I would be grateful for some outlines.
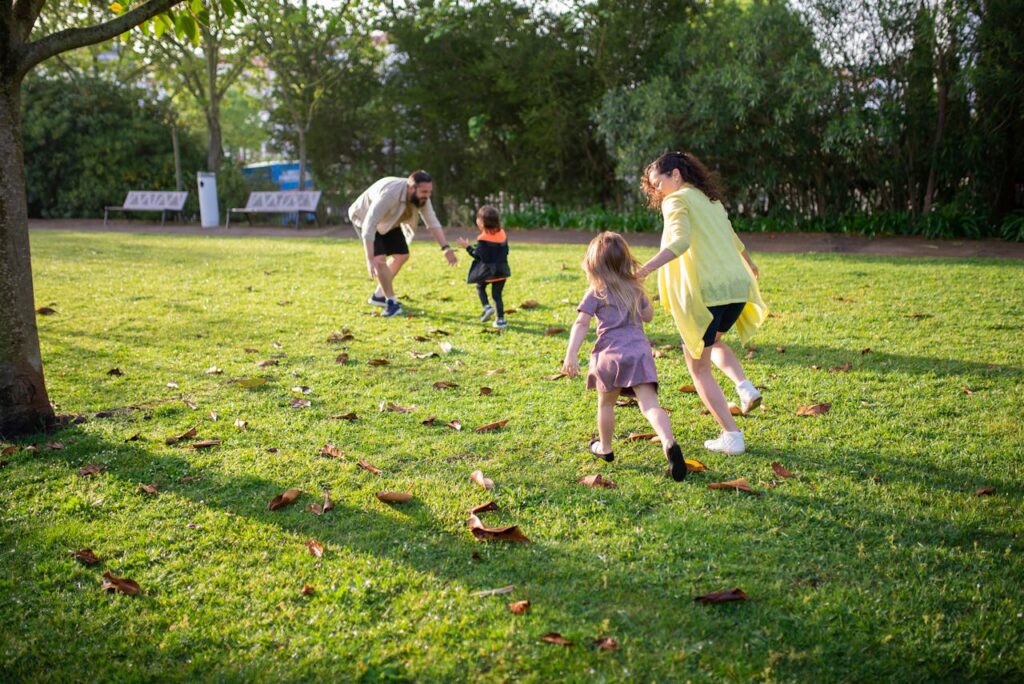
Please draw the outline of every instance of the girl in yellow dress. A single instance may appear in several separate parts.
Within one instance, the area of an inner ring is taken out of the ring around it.
[[[641,185],[652,207],[661,209],[664,225],[660,252],[638,270],[641,279],[657,270],[659,294],[662,305],[672,316],[682,338],[688,368],[699,396],[723,431],[718,438],[705,441],[706,449],[737,455],[745,451],[744,436],[730,413],[724,393],[712,374],[712,362],[735,384],[743,415],[761,404],[761,394],[747,378],[735,354],[720,338],[735,325],[744,345],[767,316],[767,310],[757,286],[758,270],[733,230],[722,202],[723,197],[713,174],[693,155],[687,152],[671,152],[663,155],[646,168]]]

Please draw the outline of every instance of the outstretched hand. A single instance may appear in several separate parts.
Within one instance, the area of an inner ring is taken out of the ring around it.
[[[463,237],[459,237],[456,241],[459,246],[463,248],[466,248],[470,245],[469,240]]]
[[[566,358],[564,361],[561,369],[564,374],[571,379],[577,377],[579,374],[579,364],[578,359],[572,358]]]
[[[454,250],[450,248],[445,251],[445,257],[449,265],[453,266],[457,265],[457,258]]]

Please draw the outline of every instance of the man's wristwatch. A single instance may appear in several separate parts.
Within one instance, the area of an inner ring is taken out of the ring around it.
[[[449,243],[445,243],[445,244],[441,246],[441,251],[448,251],[448,250],[452,249]]]

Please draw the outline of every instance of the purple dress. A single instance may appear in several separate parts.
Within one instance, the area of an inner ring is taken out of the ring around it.
[[[597,339],[591,355],[586,389],[596,389],[602,392],[609,392],[620,388],[623,395],[633,395],[632,386],[648,383],[654,384],[657,390],[657,376],[650,343],[645,334],[640,320],[631,320],[626,309],[614,302],[601,299],[589,289],[576,311],[597,317]],[[642,300],[643,308],[649,304],[645,295]]]

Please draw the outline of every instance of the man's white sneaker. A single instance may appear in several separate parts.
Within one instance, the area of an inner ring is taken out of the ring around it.
[[[762,395],[749,380],[736,386],[736,388],[740,401],[740,408],[742,415],[746,415],[751,411],[757,408],[762,403]]]
[[[719,437],[713,440],[708,440],[704,442],[705,448],[711,451],[721,452],[731,455],[739,455],[745,452],[744,436],[742,431],[730,432],[723,431]]]

